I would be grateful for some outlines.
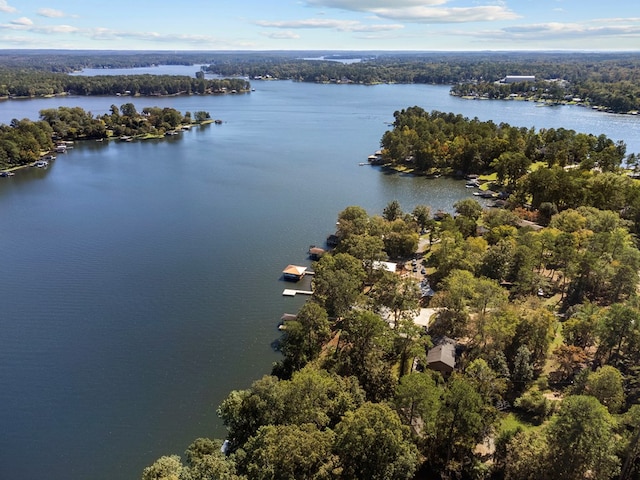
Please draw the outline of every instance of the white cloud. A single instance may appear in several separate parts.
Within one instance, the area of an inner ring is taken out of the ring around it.
[[[432,6],[443,5],[450,0],[307,0],[307,4],[313,6],[334,8],[353,11],[368,12],[378,9],[399,9],[423,6]]]
[[[637,49],[640,38],[640,19],[634,18],[627,19],[601,19],[584,23],[576,22],[553,22],[513,26],[495,30],[465,31],[446,32],[450,35],[471,37],[481,40],[491,41],[503,44],[534,44],[539,46],[551,44],[570,46],[580,45],[580,48],[598,48],[606,43],[606,39],[616,39],[625,38],[629,40],[635,40],[634,44],[629,44],[629,48]]]
[[[61,18],[66,16],[64,12],[57,10],[49,8],[42,8],[37,11],[38,15],[50,18]]]
[[[257,21],[256,24],[260,26],[272,28],[299,29],[328,29],[347,32],[379,31],[384,30],[394,30],[403,28],[403,26],[398,24],[388,25],[366,25],[358,21],[352,20],[342,20],[317,18],[310,19],[289,21]]]
[[[262,35],[272,39],[281,40],[295,40],[300,38],[300,35],[296,34],[295,32],[289,31],[284,31],[280,32],[276,32],[262,33]]]
[[[635,36],[640,35],[640,24],[619,24],[615,22],[608,24],[592,25],[577,23],[557,23],[545,23],[516,26],[504,29],[505,32],[511,34],[524,38],[537,37],[551,37],[555,38],[568,37],[589,37],[591,38],[599,36]]]
[[[0,12],[10,13],[14,13],[17,12],[17,8],[8,5],[6,0],[0,0]]]
[[[29,18],[25,17],[20,17],[22,18],[15,19],[10,22],[11,24],[15,25],[24,26],[28,26],[33,25],[33,23]]]
[[[409,7],[401,9],[377,9],[370,11],[381,17],[396,20],[401,20],[409,22],[424,23],[461,23],[491,21],[510,20],[520,18],[517,14],[501,6],[481,6],[477,7],[435,8],[427,7]]]
[[[487,5],[464,7],[445,7],[450,0],[306,0],[309,6],[328,7],[351,11],[368,13],[373,14],[380,18],[416,23],[460,23],[519,19],[519,16],[505,6],[504,2],[498,1],[491,5]]]

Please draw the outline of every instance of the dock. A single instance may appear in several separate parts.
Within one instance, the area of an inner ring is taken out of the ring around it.
[[[294,296],[297,294],[311,295],[314,293],[311,291],[305,290],[285,289],[282,294],[284,296]]]

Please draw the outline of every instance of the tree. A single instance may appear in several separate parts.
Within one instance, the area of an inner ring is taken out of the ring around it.
[[[380,401],[391,397],[395,383],[391,373],[390,366],[385,359],[392,351],[393,341],[392,333],[387,323],[374,313],[367,311],[354,311],[344,319],[340,339],[342,347],[338,353],[336,367],[341,374],[356,376],[366,393],[369,400]]]
[[[194,118],[196,123],[200,123],[210,119],[211,117],[209,112],[203,111],[196,111],[194,114]]]
[[[184,467],[181,462],[179,456],[175,455],[164,456],[155,461],[152,465],[145,468],[142,474],[142,480],[181,480]]]
[[[383,210],[383,218],[388,221],[391,222],[401,218],[403,214],[400,204],[397,200],[392,200]]]
[[[355,303],[362,290],[362,283],[366,275],[361,261],[348,254],[340,253],[333,255],[324,255],[315,265],[315,274],[312,282],[315,300],[325,308],[330,317],[340,317],[347,313]]]
[[[597,328],[603,312],[601,308],[589,302],[575,307],[572,314],[563,324],[563,336],[567,345],[571,345],[582,348],[588,348],[595,344]]]
[[[435,454],[434,462],[446,471],[454,471],[459,470],[462,464],[470,462],[473,456],[473,449],[484,435],[491,419],[484,417],[485,406],[481,396],[476,390],[475,385],[468,379],[460,375],[454,374],[449,383],[442,397],[441,408],[438,414],[436,431]]]
[[[561,480],[581,480],[585,478],[595,478],[605,480],[613,477],[619,470],[619,459],[615,456],[616,442],[613,432],[613,421],[607,410],[595,397],[577,395],[568,397],[563,401],[560,411],[552,420],[546,431],[547,440],[550,446],[550,472],[553,478]]]
[[[367,234],[355,234],[347,237],[340,243],[336,250],[339,252],[347,253],[362,261],[367,275],[367,281],[373,281],[375,274],[375,267],[379,261],[386,260],[387,256],[383,239],[381,237]]]
[[[607,311],[600,322],[598,328],[598,335],[599,341],[597,357],[607,359],[613,355],[619,355],[630,338],[632,338],[640,327],[640,312],[631,306],[623,304],[613,304]]]
[[[122,105],[121,105],[120,109],[122,116],[131,117],[136,117],[138,114],[135,105],[132,103],[126,103]]]
[[[624,404],[625,399],[622,374],[613,366],[605,365],[589,375],[585,384],[584,394],[593,396],[612,413],[618,413]]]
[[[259,480],[294,480],[306,478],[319,480],[333,478],[332,471],[336,467],[337,459],[331,452],[334,441],[334,433],[330,430],[320,431],[315,425],[309,424],[299,425],[271,425],[261,427],[255,435],[246,444],[240,457],[240,470],[245,473],[250,479]]]
[[[337,225],[337,233],[340,238],[343,239],[351,235],[361,235],[367,233],[369,222],[369,216],[364,208],[357,206],[349,206],[342,211],[338,216]]]
[[[318,357],[323,347],[330,337],[331,333],[327,312],[315,302],[306,302],[301,308],[294,320],[287,322],[282,338],[278,341],[278,348],[284,356],[282,364],[284,376],[289,377],[292,373]]]
[[[545,437],[539,430],[529,430],[516,433],[507,444],[505,462],[505,480],[550,480],[554,478],[550,474],[548,468],[550,449]]]
[[[244,478],[236,474],[236,465],[231,456],[227,456],[221,452],[221,442],[215,441],[205,438],[198,438],[190,445],[185,453],[187,460],[187,465],[183,470],[180,480],[208,480],[212,479],[221,480],[243,480]]]
[[[510,188],[514,187],[518,179],[525,175],[531,164],[531,160],[521,152],[503,152],[497,159],[493,161],[491,165],[496,171],[498,181]]]
[[[432,437],[434,433],[435,424],[440,404],[441,391],[437,386],[431,373],[414,372],[401,378],[396,390],[394,397],[394,404],[399,415],[405,424],[413,428],[419,435],[427,437]]]
[[[522,345],[517,351],[513,364],[511,379],[514,384],[514,391],[519,392],[525,390],[529,382],[533,379],[534,371],[531,359],[531,353],[529,349],[526,345]]]
[[[396,329],[399,325],[400,320],[405,319],[413,319],[418,311],[419,307],[420,291],[416,281],[410,278],[403,278],[393,273],[388,272],[384,272],[381,277],[372,288],[370,295],[379,311],[388,310],[391,315],[390,319],[393,323]]]
[[[412,213],[413,217],[421,229],[424,230],[428,228],[431,224],[431,210],[429,206],[423,205],[416,205]]]
[[[479,219],[483,211],[482,206],[474,199],[470,198],[457,201],[453,206],[454,206],[456,213],[472,220],[475,222]]]
[[[391,480],[412,479],[418,464],[418,453],[416,448],[409,438],[409,433],[407,427],[403,426],[398,415],[385,404],[367,402],[355,411],[347,413],[343,419],[335,428],[336,438],[334,449],[339,458],[343,478],[352,479]]]

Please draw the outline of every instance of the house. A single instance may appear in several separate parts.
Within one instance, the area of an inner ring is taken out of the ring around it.
[[[326,252],[325,250],[321,248],[314,245],[311,245],[308,252],[310,258],[315,261],[319,260],[321,256],[325,254]]]
[[[523,75],[508,75],[503,79],[503,83],[507,83],[508,84],[512,83],[525,82],[535,82],[535,76]]]
[[[397,271],[397,264],[393,262],[374,261],[372,265],[373,269],[376,270],[385,270],[394,273]]]
[[[292,265],[288,265],[283,271],[283,276],[285,280],[292,281],[298,281],[306,274],[307,267]]]
[[[452,372],[455,367],[455,358],[456,354],[455,349],[455,342],[451,339],[445,338],[442,342],[428,351],[426,362],[428,368],[446,375]]]
[[[335,247],[339,244],[340,240],[340,239],[337,235],[333,234],[332,234],[327,237],[326,242],[327,246],[331,248]]]

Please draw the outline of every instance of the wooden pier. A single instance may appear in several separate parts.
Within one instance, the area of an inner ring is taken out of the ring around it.
[[[284,296],[294,296],[297,294],[311,295],[314,293],[311,291],[305,290],[285,289],[282,294]]]

